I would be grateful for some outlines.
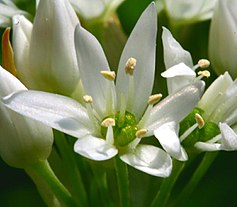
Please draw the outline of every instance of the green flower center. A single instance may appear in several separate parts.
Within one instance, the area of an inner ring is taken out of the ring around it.
[[[184,139],[183,146],[188,147],[193,146],[196,142],[200,141],[205,142],[211,139],[220,133],[220,130],[217,124],[213,122],[205,120],[205,124],[203,128],[200,129],[196,128],[185,140]],[[205,114],[204,113],[204,111],[202,109],[198,108],[194,108],[194,109],[186,118],[181,121],[180,125],[180,129],[179,134],[181,135],[196,122],[194,117],[196,112],[197,113],[201,115]]]
[[[113,128],[114,138],[115,144],[116,146],[120,146],[122,147],[128,144],[134,140],[136,136],[135,135],[138,129],[137,126],[137,124],[135,116],[129,112],[126,111],[125,114],[121,120],[120,112],[117,112],[114,118],[115,118],[115,125]],[[105,137],[107,132],[107,128],[105,127],[101,127],[101,133],[103,137]],[[106,118],[108,118],[107,116]]]

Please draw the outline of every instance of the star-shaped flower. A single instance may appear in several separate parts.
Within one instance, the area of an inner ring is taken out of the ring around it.
[[[163,150],[155,146],[144,144],[140,144],[140,140],[144,137],[155,135],[165,150],[175,158],[181,160],[186,160],[187,156],[185,152],[179,144],[177,136],[179,122],[190,112],[197,103],[202,93],[204,85],[202,81],[198,81],[183,88],[176,93],[172,94],[156,105],[162,95],[158,94],[150,96],[153,86],[155,67],[155,55],[157,24],[155,5],[152,3],[143,13],[132,32],[123,51],[120,59],[116,83],[114,83],[115,77],[115,72],[111,71],[102,48],[96,38],[82,27],[78,25],[75,31],[75,43],[80,74],[85,93],[83,97],[84,101],[83,105],[70,98],[54,94],[36,91],[26,91],[15,93],[3,99],[6,106],[22,114],[42,122],[54,128],[78,138],[74,146],[74,151],[90,159],[97,160],[106,160],[111,158],[118,154],[123,161],[132,166],[146,173],[157,176],[165,177],[170,174],[172,166],[172,161],[170,156]]]

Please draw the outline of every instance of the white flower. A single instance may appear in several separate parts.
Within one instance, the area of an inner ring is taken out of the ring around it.
[[[155,67],[155,47],[157,27],[156,10],[153,3],[143,13],[132,32],[123,51],[120,59],[118,73],[115,86],[114,81],[115,77],[115,73],[109,69],[108,63],[101,47],[99,43],[94,36],[78,25],[75,32],[75,41],[78,61],[82,83],[84,87],[86,95],[83,96],[85,103],[85,107],[74,100],[63,96],[42,92],[30,91],[26,91],[15,93],[3,99],[4,103],[10,108],[22,114],[42,122],[49,126],[69,134],[78,138],[74,146],[74,151],[90,159],[97,160],[106,160],[111,158],[118,154],[123,161],[132,166],[151,175],[165,177],[170,174],[172,166],[172,161],[169,155],[160,148],[153,146],[139,143],[142,137],[155,135],[165,150],[175,158],[181,160],[186,160],[187,156],[184,150],[179,144],[178,131],[178,123],[191,111],[198,101],[201,95],[203,88],[203,83],[199,81],[183,88],[179,91],[169,96],[153,107],[153,106],[161,97],[159,94],[150,96],[153,86]]]
[[[10,165],[14,167],[20,168],[24,168],[37,162],[47,159],[50,153],[53,142],[53,134],[51,128],[48,127],[38,122],[23,116],[7,108],[0,102],[0,120],[1,118],[0,127],[1,134],[0,137],[0,155],[3,160]],[[26,91],[27,90],[21,82],[16,78],[0,66],[0,97],[6,96],[8,94],[17,91],[22,90]]]
[[[200,108],[204,111],[203,118],[208,121],[218,124],[220,129],[221,133],[212,139],[207,142],[198,142],[194,145],[199,149],[208,151],[219,150],[237,150],[237,136],[231,127],[237,125],[237,80],[233,81],[227,71],[224,75],[220,75],[210,86],[206,91],[198,104],[198,108]]]
[[[15,15],[19,14],[24,15],[28,17],[30,15],[25,11],[21,10],[16,7],[16,6],[12,1],[8,0],[0,0],[0,27],[7,27],[12,25],[12,17]]]
[[[98,18],[106,19],[108,17],[117,9],[119,5],[123,3],[126,0],[70,0],[70,1],[76,12],[83,18],[87,20]]]
[[[79,82],[79,74],[74,43],[74,31],[76,26],[79,22],[75,13],[68,1],[64,0],[41,0],[39,4],[33,25],[23,16],[16,15],[13,19],[14,23],[13,28],[13,48],[15,55],[15,62],[17,70],[17,74],[19,78],[28,88],[33,89],[44,90],[69,95],[75,90]]]
[[[237,61],[236,57],[237,47],[237,16],[236,12],[237,8],[237,0],[222,0],[217,3],[215,9],[214,14],[211,22],[209,40],[209,56],[213,67],[215,71],[219,74],[221,74],[228,70],[234,79],[237,77]]]
[[[166,71],[160,74],[164,77],[167,78],[167,85],[169,94],[173,93],[179,90],[183,87],[191,83],[195,80],[196,76],[195,70],[199,67],[204,68],[209,66],[209,61],[202,59],[198,62],[198,64],[194,66],[193,63],[192,58],[190,53],[182,48],[182,47],[175,39],[167,28],[163,27],[162,38],[163,47],[164,53],[164,60]]]
[[[213,14],[214,7],[217,1],[218,0],[207,0],[209,1],[203,0],[178,0],[172,1],[174,0],[163,0],[164,9],[166,10],[168,16],[174,24],[186,24],[211,19],[211,18]]]

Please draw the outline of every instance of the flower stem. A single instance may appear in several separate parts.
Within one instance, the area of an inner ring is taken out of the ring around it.
[[[66,170],[67,175],[69,179],[70,185],[69,191],[70,190],[73,197],[79,206],[84,206],[82,207],[88,206],[87,194],[86,193],[81,176],[80,172],[78,168],[72,148],[71,149],[68,141],[67,143],[67,140],[64,134],[55,130],[54,132],[55,136],[55,141],[60,153],[62,162],[63,162],[63,166]],[[69,140],[72,137],[68,137]]]
[[[45,160],[32,165],[25,169],[26,173],[30,176],[35,183],[45,183],[45,185],[41,185],[41,187],[46,186],[48,186],[47,191],[50,189],[50,190],[60,203],[61,204],[56,206],[75,207],[76,207],[76,205],[71,196],[69,192],[59,180],[54,173],[51,168],[48,162],[48,161]],[[44,191],[44,189],[40,189],[40,193]],[[36,186],[39,187],[39,186],[40,185]]]
[[[166,205],[171,193],[171,191],[176,181],[183,169],[186,163],[175,160],[173,160],[173,167],[172,172],[170,176],[164,179],[159,190],[157,194],[152,202],[151,207],[159,207],[166,206]]]
[[[119,194],[120,204],[121,207],[129,207],[130,205],[130,200],[129,183],[128,172],[127,165],[120,160],[118,156],[117,156],[114,158],[115,162],[115,166],[117,178]]]
[[[184,204],[190,196],[193,191],[197,186],[200,181],[206,173],[209,168],[217,156],[218,154],[218,152],[206,152],[201,162],[188,183],[183,189],[173,204],[173,206],[182,206],[182,204]]]

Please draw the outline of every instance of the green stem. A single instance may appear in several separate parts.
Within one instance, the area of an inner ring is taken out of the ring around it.
[[[67,141],[65,136],[62,132],[54,131],[55,137],[55,141],[59,150],[63,164],[63,166],[66,170],[67,175],[70,182],[70,186],[72,195],[76,202],[77,202],[78,206],[84,206],[82,207],[88,206],[87,194],[86,193],[81,176],[80,172],[78,169],[77,163],[75,159],[74,153],[72,149]]]
[[[200,181],[206,173],[209,168],[217,156],[218,154],[218,152],[206,152],[201,162],[188,183],[183,189],[173,204],[173,206],[182,206],[182,204],[184,204],[190,196],[194,189],[196,188]]]
[[[186,163],[175,160],[173,160],[173,167],[172,172],[170,176],[164,179],[159,190],[157,194],[152,202],[151,207],[159,207],[166,206],[166,205],[171,193],[171,191],[176,181],[183,169]]]
[[[70,207],[74,207],[76,206],[69,192],[59,180],[54,173],[51,168],[48,162],[46,160],[37,163],[25,169],[26,173],[31,177],[34,182],[39,183],[39,179],[42,183],[43,181],[48,187],[51,191],[56,197],[58,201],[62,203],[62,206]],[[44,191],[44,189],[42,189],[39,191]]]
[[[128,172],[127,165],[123,162],[120,160],[118,156],[117,156],[114,158],[115,162],[115,167],[117,179],[118,185],[119,194],[120,204],[121,207],[129,207],[130,205],[130,200],[129,183]]]

